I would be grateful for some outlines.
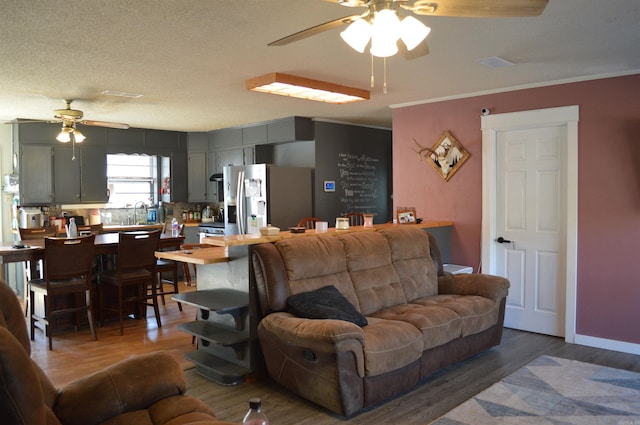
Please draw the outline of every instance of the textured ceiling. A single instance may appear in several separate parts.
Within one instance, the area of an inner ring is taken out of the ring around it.
[[[297,115],[380,126],[391,126],[391,106],[515,88],[640,72],[640,0],[551,0],[541,17],[496,19],[420,17],[433,30],[427,39],[431,54],[411,61],[396,56],[388,60],[388,94],[382,94],[383,67],[380,58],[374,62],[376,83],[369,101],[346,105],[331,105],[246,91],[243,84],[249,78],[276,71],[368,89],[370,77],[370,55],[357,53],[344,44],[337,29],[285,46],[268,48],[267,43],[316,24],[351,14],[355,11],[329,1],[313,0],[2,0],[0,18],[0,122],[18,118],[51,119],[53,109],[64,108],[63,98],[77,99],[72,107],[83,110],[87,119],[128,123],[135,127],[189,131],[204,131]],[[474,61],[496,55],[516,64],[506,68],[487,68]],[[113,98],[101,94],[105,89],[144,94],[140,99]]]

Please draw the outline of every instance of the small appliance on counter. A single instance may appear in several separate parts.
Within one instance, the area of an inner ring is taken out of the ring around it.
[[[36,208],[20,208],[19,213],[20,217],[19,222],[19,228],[38,228],[42,227],[42,213],[40,209]]]

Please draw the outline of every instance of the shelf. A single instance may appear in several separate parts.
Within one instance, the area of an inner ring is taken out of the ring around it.
[[[200,350],[185,354],[185,357],[196,365],[196,371],[202,375],[223,385],[235,385],[240,383],[244,380],[244,376],[251,372],[247,369]]]
[[[222,346],[232,346],[246,343],[249,339],[248,335],[218,324],[212,322],[201,320],[185,323],[178,325],[178,329],[195,336],[212,342]]]
[[[194,306],[204,311],[212,311],[218,314],[228,314],[232,316],[236,324],[236,330],[240,331],[245,327],[245,317],[248,311],[249,295],[245,292],[229,289],[212,289],[210,290],[201,290],[177,294],[172,297],[173,300]],[[206,320],[206,315],[203,314]]]
[[[219,314],[229,314],[236,310],[248,307],[249,298],[248,293],[230,289],[211,289],[209,290],[201,290],[190,292],[181,293],[173,296],[172,299],[176,301],[192,305],[198,308],[216,312]]]

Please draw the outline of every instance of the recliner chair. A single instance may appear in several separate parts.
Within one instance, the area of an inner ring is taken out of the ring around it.
[[[212,409],[199,399],[185,395],[186,383],[182,369],[170,354],[160,351],[129,358],[88,376],[79,379],[59,389],[55,388],[44,372],[30,357],[30,343],[24,316],[17,298],[6,282],[0,280],[0,415],[4,425],[73,425],[128,424],[135,425],[226,424],[217,420]]]

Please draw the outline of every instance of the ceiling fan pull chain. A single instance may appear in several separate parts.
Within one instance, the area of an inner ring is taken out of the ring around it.
[[[384,79],[383,84],[383,94],[386,95],[387,93],[387,57],[383,58],[383,69],[384,67],[383,74]]]
[[[371,88],[374,88],[374,57],[371,53],[371,73],[370,84]]]

